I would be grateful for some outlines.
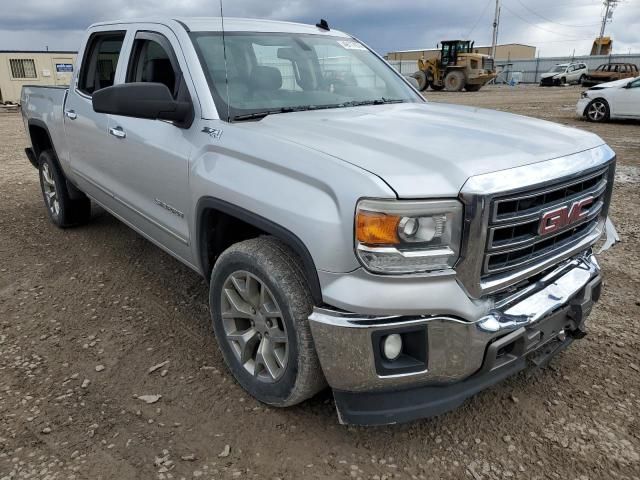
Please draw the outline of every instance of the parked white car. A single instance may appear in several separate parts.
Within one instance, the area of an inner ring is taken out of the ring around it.
[[[640,77],[628,78],[598,85],[591,88],[583,92],[580,99],[577,104],[577,108],[576,112],[579,117],[584,117],[593,122],[602,122],[611,119],[640,119]]]
[[[569,83],[581,83],[588,73],[588,69],[585,63],[568,63],[566,64],[559,64],[555,66],[548,72],[541,75],[540,86],[546,86],[563,85]]]

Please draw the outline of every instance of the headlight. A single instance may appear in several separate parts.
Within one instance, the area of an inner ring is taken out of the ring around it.
[[[412,201],[363,200],[358,203],[356,211],[355,234],[356,252],[362,264],[371,272],[391,274],[415,273],[446,269],[454,266],[459,256],[462,225],[462,204],[455,200]]]

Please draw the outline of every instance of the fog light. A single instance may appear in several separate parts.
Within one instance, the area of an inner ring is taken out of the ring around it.
[[[394,360],[398,358],[402,350],[402,344],[403,344],[401,335],[397,334],[392,334],[383,339],[383,349],[385,357],[389,360]]]

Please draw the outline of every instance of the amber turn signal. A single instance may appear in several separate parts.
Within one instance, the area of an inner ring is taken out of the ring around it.
[[[357,215],[356,224],[356,238],[361,244],[370,245],[395,245],[400,243],[398,232],[398,226],[402,217],[400,217],[377,212],[359,211]]]

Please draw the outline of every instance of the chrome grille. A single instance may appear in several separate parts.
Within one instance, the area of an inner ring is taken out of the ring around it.
[[[483,279],[493,275],[507,273],[513,270],[523,268],[571,247],[592,233],[596,228],[605,204],[608,180],[608,169],[604,169],[578,179],[549,187],[503,197],[498,196],[493,199],[490,210],[486,248],[482,270]],[[544,235],[538,232],[544,214],[587,198],[592,200],[581,219],[553,233]]]

